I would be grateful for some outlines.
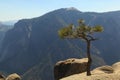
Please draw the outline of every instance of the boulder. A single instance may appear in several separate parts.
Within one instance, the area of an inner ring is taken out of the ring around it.
[[[112,65],[112,66],[114,70],[115,73],[120,73],[120,62],[117,62]]]
[[[21,80],[21,78],[18,74],[14,73],[12,74],[11,74],[5,79],[8,80]]]
[[[104,74],[102,73],[108,73],[106,74],[113,73],[114,72],[113,68],[111,66],[105,65],[107,66],[102,66],[97,68],[92,71],[92,73],[96,73],[96,74],[100,73]]]
[[[57,62],[54,67],[54,76],[55,80],[59,80],[61,78],[69,76],[75,74],[81,73],[86,71],[87,69],[87,65],[88,59],[87,58],[79,59],[78,59],[73,58],[69,59],[62,61]]]
[[[5,80],[5,76],[1,74],[0,75],[0,80]]]

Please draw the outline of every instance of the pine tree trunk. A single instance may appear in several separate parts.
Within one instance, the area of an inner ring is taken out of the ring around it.
[[[87,55],[88,59],[87,68],[87,76],[90,76],[91,74],[90,70],[92,62],[91,56],[90,53],[90,42],[92,41],[88,40],[87,41]]]

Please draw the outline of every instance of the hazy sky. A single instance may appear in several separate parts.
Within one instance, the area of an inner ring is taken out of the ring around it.
[[[86,12],[84,11],[101,12],[113,11],[120,10],[120,0],[0,0],[0,21],[17,20],[17,19],[28,18],[37,17],[42,15],[48,12],[56,9],[63,8],[74,7],[81,11]]]

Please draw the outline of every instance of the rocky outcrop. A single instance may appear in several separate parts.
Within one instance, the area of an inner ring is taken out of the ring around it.
[[[112,65],[112,66],[114,70],[114,73],[120,73],[120,62],[118,62]]]
[[[6,77],[4,75],[0,74],[0,80],[21,80],[21,78],[18,74],[14,73],[12,74],[11,74]]]
[[[71,58],[73,59],[68,59],[64,61],[60,61],[55,64],[54,69],[54,76],[55,80],[59,80],[61,78],[75,74],[81,73],[86,71],[87,65],[88,58],[87,60],[87,58],[79,59]]]
[[[1,74],[0,75],[0,80],[5,80],[5,76]]]
[[[4,80],[21,80],[21,78],[18,74],[14,73],[10,75]]]
[[[73,75],[59,80],[120,80],[120,62],[118,62],[114,64],[111,66],[109,66],[105,65],[107,66],[102,66],[95,69],[91,71],[92,73],[92,75],[90,76],[86,76],[86,72],[79,74]]]
[[[93,73],[109,73],[107,74],[112,73],[113,73],[114,70],[113,69],[111,66],[106,65],[106,66],[99,67],[93,70]]]

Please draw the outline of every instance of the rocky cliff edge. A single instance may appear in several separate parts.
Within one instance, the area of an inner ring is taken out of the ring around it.
[[[99,67],[91,71],[92,73],[92,75],[90,76],[86,76],[86,72],[78,74],[76,74],[60,79],[61,80],[120,80],[120,62],[118,62],[116,63],[111,66],[106,65],[104,66]]]

